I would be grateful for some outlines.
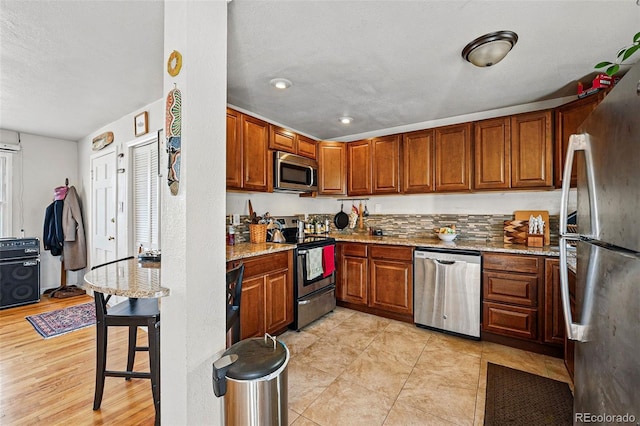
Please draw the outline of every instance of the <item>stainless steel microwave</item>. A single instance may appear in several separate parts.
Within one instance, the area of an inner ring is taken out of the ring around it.
[[[317,161],[305,157],[280,151],[274,152],[274,190],[279,191],[304,192],[310,192],[317,191]]]

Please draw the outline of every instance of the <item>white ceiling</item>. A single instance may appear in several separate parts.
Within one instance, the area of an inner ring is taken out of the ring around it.
[[[640,9],[635,0],[496,1],[484,0],[448,1],[316,1],[234,0],[229,3],[228,40],[228,103],[316,138],[348,140],[355,135],[574,94],[576,81],[589,79],[597,62],[614,59],[618,49],[631,43],[633,35],[640,30]],[[115,120],[163,97],[162,82],[165,65],[163,41],[163,1],[36,1],[0,0],[0,128],[76,141]],[[498,30],[514,30],[520,38],[517,44],[504,61],[490,68],[476,68],[461,58],[462,47],[479,35]],[[287,91],[278,91],[267,84],[273,77],[285,77],[294,83]],[[342,114],[356,119],[347,127],[337,121]]]

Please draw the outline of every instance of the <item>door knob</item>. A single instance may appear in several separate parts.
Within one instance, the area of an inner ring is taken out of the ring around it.
[[[110,241],[115,239],[115,237],[111,236],[109,236],[108,239]]]

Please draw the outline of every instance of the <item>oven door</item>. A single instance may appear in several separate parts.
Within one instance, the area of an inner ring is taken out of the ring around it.
[[[335,284],[335,271],[323,278],[323,274],[311,280],[307,279],[307,259],[308,249],[297,249],[296,286],[296,299],[299,299],[324,288]]]

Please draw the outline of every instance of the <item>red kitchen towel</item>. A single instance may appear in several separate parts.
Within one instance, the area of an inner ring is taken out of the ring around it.
[[[326,277],[332,274],[335,270],[335,257],[334,253],[335,245],[323,246],[323,271],[324,269],[323,277]]]

